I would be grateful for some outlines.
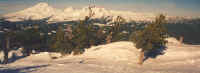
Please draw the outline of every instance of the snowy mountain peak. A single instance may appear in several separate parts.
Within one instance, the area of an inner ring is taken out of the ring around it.
[[[49,6],[48,3],[42,2],[41,2],[37,4],[33,7],[48,7]]]

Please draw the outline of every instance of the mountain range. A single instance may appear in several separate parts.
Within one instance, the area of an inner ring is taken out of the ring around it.
[[[88,6],[84,7],[81,9],[76,9],[72,7],[65,8],[64,10],[61,10],[54,8],[48,4],[46,3],[39,3],[29,8],[16,12],[3,15],[3,17],[7,17],[9,19],[7,20],[15,21],[19,21],[23,19],[40,19],[48,17],[52,17],[48,20],[51,21],[67,21],[76,20],[80,20],[84,18],[86,17],[84,16],[88,16],[89,12]],[[100,18],[109,17],[107,16],[114,18],[118,16],[120,16],[124,18],[129,21],[133,20],[138,21],[152,21],[153,18],[155,18],[155,15],[146,13],[137,13],[129,11],[124,11],[108,10],[104,8],[96,7],[92,8],[93,12],[94,10],[95,16],[94,14],[93,18]]]
[[[17,21],[29,19],[40,19],[49,17],[51,18],[47,21],[57,22],[62,21],[72,21],[81,20],[85,18],[85,16],[88,16],[89,14],[89,6],[84,7],[81,9],[76,9],[72,7],[68,7],[63,10],[54,8],[47,3],[41,2],[29,8],[27,8],[23,10],[17,12],[11,13],[9,13],[2,16],[8,19],[6,20],[13,21]],[[151,22],[155,20],[156,14],[148,13],[140,13],[128,11],[110,10],[103,8],[99,7],[95,7],[91,10],[96,14],[91,18],[108,18],[114,20],[117,16],[121,16],[122,17],[128,21],[146,21]],[[192,17],[181,17],[171,16],[167,16],[167,19],[170,20],[179,21],[183,19],[192,19]]]
[[[57,9],[53,7],[46,3],[39,3],[27,9],[26,9],[12,13],[9,13],[2,16],[5,18],[6,18],[6,20],[18,22],[13,24],[31,24],[29,23],[36,24],[40,24],[40,21],[37,22],[37,19],[38,20],[46,18],[48,18],[47,20],[49,24],[64,24],[62,25],[69,24],[73,24],[78,21],[81,20],[82,20],[87,16],[89,15],[89,10],[88,6],[84,7],[80,9],[76,9],[72,7],[68,7],[62,10],[61,9]],[[156,14],[146,13],[140,13],[128,11],[111,10],[104,8],[99,7],[95,7],[91,9],[95,14],[92,18],[95,25],[109,25],[113,23],[114,20],[115,22],[116,17],[120,16],[125,19],[128,24],[148,24],[155,20]],[[166,27],[170,33],[171,33],[175,34],[173,35],[178,37],[180,36],[184,36],[184,41],[188,42],[189,43],[200,43],[200,38],[199,40],[200,34],[199,36],[200,30],[200,17],[193,17],[187,16],[189,17],[179,16],[166,16],[167,22]],[[7,23],[3,23],[1,24],[0,25],[2,27],[13,26],[11,23],[10,25]],[[35,20],[36,20],[36,21],[26,22],[22,22],[25,20],[30,20],[28,19]]]

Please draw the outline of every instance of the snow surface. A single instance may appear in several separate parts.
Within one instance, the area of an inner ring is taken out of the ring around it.
[[[165,54],[159,56],[155,59],[148,59],[144,62],[143,66],[138,65],[137,63],[137,59],[139,51],[134,47],[133,43],[129,42],[122,41],[120,42],[116,42],[109,44],[97,46],[94,46],[87,50],[84,54],[75,56],[71,55],[70,55],[56,59],[52,59],[50,54],[52,53],[45,52],[38,54],[34,54],[28,57],[23,58],[18,60],[13,63],[12,63],[5,65],[0,65],[0,73],[200,73],[200,46],[198,45],[168,45],[168,47]],[[59,54],[53,53],[55,54],[59,56]]]

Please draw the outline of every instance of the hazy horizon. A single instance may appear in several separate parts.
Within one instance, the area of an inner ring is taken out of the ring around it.
[[[200,0],[96,0],[95,3],[97,6],[107,8],[105,9],[123,10],[136,12],[147,13],[164,13],[169,15],[178,16],[200,16]],[[18,11],[23,9],[28,8],[40,2],[46,2],[52,6],[56,8],[62,9],[71,6],[75,8],[81,8],[85,6],[88,6],[89,2],[89,0],[13,0],[0,0],[0,14],[5,14]]]

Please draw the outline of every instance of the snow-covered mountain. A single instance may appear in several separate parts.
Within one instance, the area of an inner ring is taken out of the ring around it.
[[[7,20],[14,21],[18,21],[28,19],[40,19],[50,17],[52,17],[48,20],[55,22],[64,21],[81,20],[85,18],[85,16],[88,16],[89,14],[89,10],[88,6],[84,7],[81,9],[76,9],[72,7],[68,7],[63,10],[58,9],[54,8],[46,3],[42,2],[43,3],[39,3],[29,8],[25,9],[24,10],[13,13],[8,13],[10,14],[2,15],[7,18],[9,19]],[[117,16],[121,16],[122,17],[128,21],[154,21],[155,18],[157,14],[147,13],[140,13],[128,11],[110,10],[103,8],[99,7],[95,7],[91,9],[93,11],[95,15],[91,18],[108,18],[109,16],[109,19],[114,20]],[[192,18],[188,17],[178,17],[178,19],[174,16],[167,16],[167,19],[171,22],[180,22],[184,21],[185,18],[190,19]]]
[[[88,6],[81,9],[75,9],[72,7],[65,8],[64,10],[60,10],[52,7],[46,3],[39,3],[31,7],[18,12],[12,13],[10,13],[3,16],[9,18],[8,20],[14,21],[18,21],[24,19],[40,19],[52,16],[49,20],[50,21],[67,21],[76,20],[80,20],[85,18],[85,16],[88,16],[89,12]],[[116,18],[114,17],[120,16],[124,18],[128,21],[132,20],[139,21],[152,21],[154,19],[155,15],[151,14],[143,13],[137,13],[129,11],[124,11],[108,10],[104,8],[95,7],[91,9],[94,11],[95,15],[92,17],[95,18],[109,17],[107,16],[111,17]]]
[[[10,19],[8,20],[16,21],[26,19],[40,19],[56,15],[60,13],[62,13],[62,11],[60,10],[58,10],[50,6],[46,3],[40,3],[36,4],[36,5],[29,8],[25,9],[24,10],[13,13],[8,14],[4,15],[4,17],[8,17]]]

